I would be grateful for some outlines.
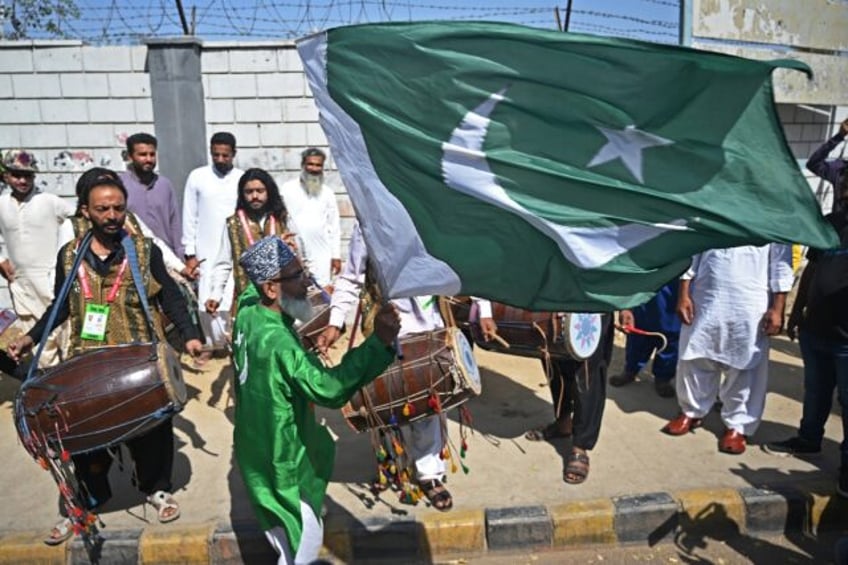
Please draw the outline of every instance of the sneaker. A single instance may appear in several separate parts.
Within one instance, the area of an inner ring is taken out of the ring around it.
[[[624,372],[620,374],[616,375],[609,378],[609,384],[614,387],[620,387],[631,383],[635,381],[637,373],[632,373]]]
[[[654,387],[656,392],[660,397],[665,398],[670,398],[676,396],[676,391],[675,387],[670,380],[662,380],[654,379]]]
[[[807,457],[821,454],[821,447],[813,444],[797,436],[783,441],[766,443],[763,447],[764,451],[771,454],[784,457],[792,456]]]

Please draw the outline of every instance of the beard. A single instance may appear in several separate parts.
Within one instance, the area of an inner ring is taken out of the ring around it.
[[[284,312],[294,318],[301,323],[304,323],[310,320],[314,317],[314,310],[310,301],[306,298],[297,299],[284,296],[280,296],[279,301],[279,305]]]
[[[303,171],[301,174],[301,179],[303,187],[308,195],[314,197],[319,195],[320,193],[323,182],[323,173],[313,174]]]

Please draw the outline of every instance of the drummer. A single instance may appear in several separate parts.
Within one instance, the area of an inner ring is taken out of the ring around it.
[[[409,424],[410,430],[408,447],[414,462],[417,481],[423,493],[434,508],[440,511],[449,511],[453,505],[452,496],[445,486],[446,462],[440,455],[444,446],[440,418],[434,415]],[[367,251],[358,222],[354,227],[350,242],[349,255],[342,272],[337,279],[331,303],[330,323],[318,339],[318,347],[324,353],[339,337],[346,318],[351,309],[356,305],[363,287],[368,295],[367,299],[373,303],[378,302],[374,295],[380,291],[366,277]],[[444,327],[444,322],[440,314],[436,297],[418,297],[392,300],[401,317],[401,337],[414,333],[438,330]],[[486,334],[491,333],[495,330],[491,317],[481,318],[480,324]],[[373,483],[373,488],[380,490],[387,488],[386,484],[378,480]],[[491,312],[489,302],[483,301],[480,312]],[[366,320],[365,329],[369,325]]]
[[[131,343],[136,337],[150,343],[151,337],[145,317],[122,245],[122,238],[129,238],[134,245],[149,301],[158,299],[163,309],[185,338],[185,349],[192,355],[198,355],[202,345],[188,316],[181,293],[167,272],[160,250],[148,238],[127,234],[123,228],[126,218],[126,191],[121,181],[110,170],[110,174],[92,178],[90,183],[80,188],[81,212],[91,223],[91,242],[68,298],[57,306],[57,315],[50,329],[54,329],[68,318],[71,323],[71,356],[105,346]],[[171,418],[166,418],[155,429],[126,443],[134,462],[138,488],[147,495],[147,501],[156,509],[159,522],[171,522],[179,517],[181,509],[171,493],[174,440]],[[107,476],[113,457],[106,449],[73,456],[76,475],[89,496],[83,498],[92,510],[106,502],[112,495]],[[47,325],[51,307],[28,333],[10,345],[9,354],[17,361],[40,340]],[[72,266],[81,238],[62,246],[57,257],[54,289],[57,296]],[[72,524],[69,518],[63,518],[44,541],[51,545],[62,543],[72,535]],[[155,330],[160,340],[164,339],[160,322],[153,308]]]
[[[302,312],[310,307],[303,267],[291,249],[278,237],[266,237],[249,248],[239,261],[252,283],[239,300],[239,309],[234,326],[234,357],[237,395],[234,434],[234,452],[256,516],[269,541],[280,556],[278,564],[313,563],[322,547],[323,528],[320,516],[324,497],[333,466],[334,444],[326,428],[315,421],[313,403],[334,408],[341,407],[359,389],[381,374],[393,361],[395,354],[393,346],[401,324],[393,305],[383,305],[376,316],[373,335],[343,358],[339,365],[326,369],[317,356],[304,350],[293,329],[293,319],[303,319]]]

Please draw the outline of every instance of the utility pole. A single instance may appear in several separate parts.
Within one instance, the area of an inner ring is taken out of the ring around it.
[[[565,22],[562,30],[565,32],[569,32],[570,23],[570,19],[572,11],[572,0],[568,0],[566,10],[565,18]]]

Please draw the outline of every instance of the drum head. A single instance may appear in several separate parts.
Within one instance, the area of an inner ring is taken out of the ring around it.
[[[179,356],[170,345],[160,342],[157,347],[159,355],[164,356],[164,363],[165,371],[162,378],[165,379],[166,389],[170,398],[180,408],[185,405],[187,398],[187,390],[183,375]]]
[[[453,350],[455,361],[465,388],[471,390],[475,395],[479,395],[482,391],[482,386],[479,369],[471,347],[464,335],[458,328],[450,328],[449,340]]]
[[[583,360],[592,356],[598,348],[601,338],[601,314],[593,313],[569,313],[564,327],[565,336],[565,342],[570,353],[576,360]]]

